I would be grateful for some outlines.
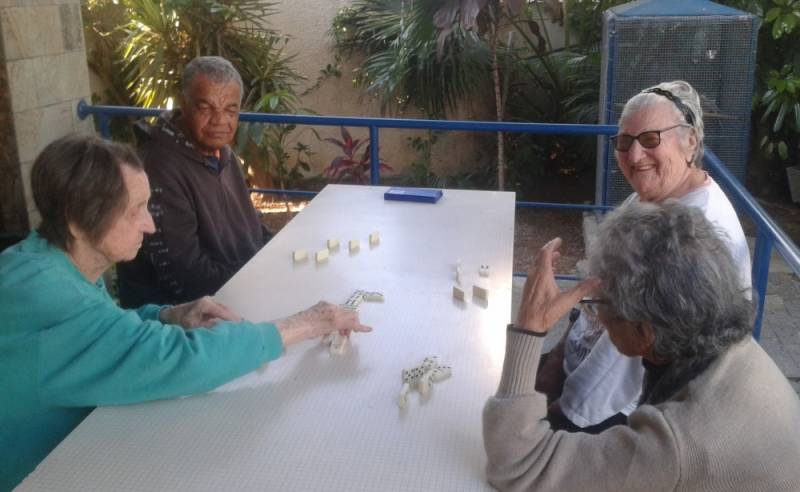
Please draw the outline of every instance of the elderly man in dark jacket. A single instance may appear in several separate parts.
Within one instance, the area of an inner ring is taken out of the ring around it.
[[[150,207],[157,231],[148,237],[135,260],[118,266],[121,302],[125,308],[148,303],[168,304],[183,302],[214,293],[268,241],[271,235],[261,224],[249,198],[249,193],[236,156],[230,146],[236,132],[243,89],[241,77],[229,61],[219,57],[197,57],[187,65],[182,76],[182,109],[163,113],[154,124],[139,122],[135,127],[139,148],[152,188]]]

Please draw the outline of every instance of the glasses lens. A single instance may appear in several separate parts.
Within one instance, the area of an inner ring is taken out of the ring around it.
[[[625,152],[629,150],[633,143],[634,139],[632,136],[623,134],[621,134],[614,137],[615,150]]]
[[[638,139],[643,148],[648,148],[648,149],[657,147],[660,143],[660,132],[656,131],[649,131],[651,132],[646,132],[639,135]]]
[[[590,302],[582,303],[580,306],[583,311],[588,317],[589,319],[594,320],[598,318],[598,305],[594,303]]]

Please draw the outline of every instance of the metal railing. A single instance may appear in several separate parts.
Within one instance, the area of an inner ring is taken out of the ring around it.
[[[473,121],[380,118],[342,117],[276,114],[242,112],[239,119],[243,122],[273,124],[362,127],[369,129],[371,158],[371,185],[380,185],[379,132],[380,128],[488,132],[506,132],[559,135],[614,135],[619,128],[615,125],[517,123]],[[705,148],[705,164],[739,211],[745,213],[754,223],[757,230],[755,250],[752,262],[752,280],[758,301],[753,334],[757,340],[760,335],[771,255],[773,247],[781,254],[796,275],[800,275],[800,251],[743,186],[730,172],[712,151]],[[82,120],[92,115],[96,116],[101,135],[110,139],[110,117],[137,117],[156,116],[162,113],[164,109],[147,109],[132,107],[89,105],[82,101],[77,106],[77,114]],[[582,211],[607,211],[613,208],[604,203],[596,205],[517,201],[516,208],[543,208]],[[315,192],[297,190],[251,189],[252,192],[276,194],[291,196],[315,196]],[[574,276],[559,275],[561,279],[576,280]],[[601,173],[607,173],[609,169],[601,169]],[[604,187],[607,180],[601,176]],[[525,273],[515,273],[517,277]],[[607,196],[603,189],[602,197]]]

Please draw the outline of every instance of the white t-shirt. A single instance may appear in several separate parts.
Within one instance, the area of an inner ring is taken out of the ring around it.
[[[618,413],[629,414],[636,408],[641,393],[644,371],[640,357],[627,357],[619,353],[602,327],[590,321],[582,314],[576,321],[566,338],[564,352],[564,370],[567,375],[559,402],[564,415],[572,422],[581,427],[595,425]],[[704,185],[677,200],[682,203],[702,210],[708,220],[718,228],[730,250],[739,271],[741,285],[748,289],[746,296],[750,297],[751,277],[750,253],[741,225],[733,207],[724,193],[711,178],[707,177]],[[634,192],[621,206],[638,201],[638,195]]]

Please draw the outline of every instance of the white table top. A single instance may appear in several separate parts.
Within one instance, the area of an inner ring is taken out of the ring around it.
[[[496,390],[503,358],[506,326],[510,317],[514,219],[514,193],[448,190],[437,204],[383,201],[384,187],[329,185],[215,296],[251,321],[283,317],[323,299],[342,304],[356,288],[385,294],[384,303],[361,303],[361,321],[374,327],[373,334],[354,334],[346,354],[334,357],[316,340],[292,346],[282,358],[215,391],[190,398],[118,407],[98,408],[50,454],[19,488],[25,490],[487,490],[480,415],[486,399]],[[437,355],[441,363],[452,366],[452,378],[435,385],[427,401],[412,391],[405,411],[397,406],[402,369],[417,366],[428,355]],[[467,302],[452,299],[455,261],[461,260]],[[313,256],[332,237],[342,243],[326,262],[317,264]],[[473,282],[490,287],[489,303],[471,299]],[[294,264],[290,253],[306,248],[310,259]],[[374,230],[380,233],[380,245],[370,248],[368,237]],[[350,254],[348,240],[360,239],[361,251]],[[490,264],[490,277],[478,277],[479,264]]]

